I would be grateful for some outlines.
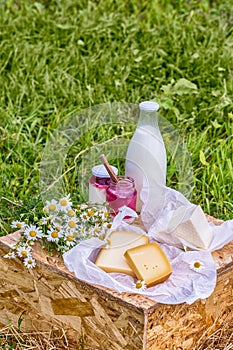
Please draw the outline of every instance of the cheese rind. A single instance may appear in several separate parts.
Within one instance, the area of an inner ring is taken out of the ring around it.
[[[170,263],[166,255],[159,245],[155,242],[150,243],[142,245],[134,248],[128,249],[125,253],[125,257],[129,265],[132,269],[139,280],[144,280],[148,288],[149,287],[157,284],[163,282],[168,279],[172,272],[172,268]]]
[[[189,217],[184,219],[183,222],[178,225],[175,231],[177,237],[181,238],[195,247],[203,249],[208,249],[210,245],[213,238],[213,232],[211,228],[201,207],[198,204],[194,209],[190,215],[189,213]]]
[[[135,273],[132,270],[125,259],[124,254],[127,249],[135,247],[144,244],[149,243],[149,239],[147,235],[139,234],[134,232],[122,231],[114,231],[109,235],[108,240],[108,247],[102,248],[96,260],[95,264],[106,272],[111,272],[124,273],[135,277]]]

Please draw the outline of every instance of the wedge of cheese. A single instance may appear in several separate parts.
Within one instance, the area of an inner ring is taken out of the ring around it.
[[[144,244],[149,243],[149,239],[148,236],[132,232],[122,231],[114,231],[109,235],[108,240],[108,247],[102,248],[96,260],[95,264],[106,272],[111,272],[124,273],[135,277],[134,273],[126,261],[124,254],[127,249],[138,246]]]
[[[213,232],[211,228],[201,207],[198,205],[193,208],[191,212],[187,211],[181,223],[176,227],[175,232],[176,236],[182,239],[187,243],[192,245],[194,247],[204,249],[208,249],[213,238]]]
[[[143,245],[129,249],[125,253],[125,257],[129,265],[135,273],[136,277],[140,280],[144,280],[148,288],[149,287],[157,284],[163,282],[168,279],[172,272],[172,268],[168,259],[166,255],[159,245],[155,242]]]

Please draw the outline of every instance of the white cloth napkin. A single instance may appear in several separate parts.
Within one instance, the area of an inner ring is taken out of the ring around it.
[[[95,265],[95,261],[98,255],[100,249],[105,243],[97,238],[93,238],[81,242],[63,255],[64,262],[67,268],[74,273],[77,278],[93,284],[98,284],[114,290],[118,292],[139,293],[151,299],[160,303],[171,304],[179,304],[184,302],[191,304],[200,298],[204,299],[211,295],[216,285],[216,266],[211,254],[211,252],[222,247],[233,239],[233,219],[225,222],[220,226],[216,226],[210,223],[214,233],[214,238],[208,251],[199,250],[191,251],[185,251],[179,248],[169,244],[159,243],[169,259],[172,266],[173,272],[168,280],[155,286],[142,290],[136,289],[134,285],[136,281],[133,277],[119,273],[106,273]],[[166,203],[157,223],[157,234],[165,227],[172,210],[174,210],[181,205],[189,204],[180,193],[173,190],[168,190],[166,198]],[[112,230],[132,231],[139,233],[145,233],[141,228],[131,225],[123,221],[124,216],[136,217],[138,215],[134,211],[126,207],[122,207],[118,215],[114,218]],[[193,265],[195,261],[199,261],[202,266],[198,271],[193,270]],[[150,241],[156,240],[155,234],[150,234],[150,228],[149,233]]]

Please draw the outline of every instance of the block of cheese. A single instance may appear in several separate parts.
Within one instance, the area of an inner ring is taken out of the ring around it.
[[[208,249],[213,238],[213,232],[211,228],[201,207],[198,205],[193,208],[191,212],[187,211],[182,221],[176,228],[175,232],[177,237],[182,238],[186,242],[197,248]]]
[[[131,268],[129,266],[125,259],[124,254],[127,249],[148,243],[149,239],[147,235],[144,235],[133,232],[121,231],[114,231],[109,235],[108,240],[108,246],[101,249],[101,250],[96,260],[95,264],[100,268],[107,272],[113,272],[124,273],[130,275],[134,277],[135,275]]]
[[[164,281],[169,278],[172,272],[172,268],[168,259],[166,255],[157,242],[151,242],[153,243],[146,244],[136,247],[129,249],[125,252],[125,257],[129,265],[135,273],[136,277],[140,280],[145,281],[147,287],[155,285]]]

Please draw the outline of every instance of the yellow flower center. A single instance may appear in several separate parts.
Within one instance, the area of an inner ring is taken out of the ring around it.
[[[74,216],[75,214],[75,212],[74,211],[70,209],[69,211],[68,209],[68,216]]]
[[[138,289],[142,288],[142,282],[141,281],[137,281],[135,287]]]
[[[35,237],[37,234],[37,232],[33,230],[31,230],[30,232],[29,230],[29,234],[31,237]]]
[[[63,206],[67,206],[68,205],[68,201],[66,199],[62,199],[61,201],[60,199],[60,205]]]
[[[84,213],[83,218],[85,220],[87,220],[87,217]]]
[[[29,265],[32,264],[32,260],[29,259],[27,262]]]
[[[75,228],[76,226],[76,222],[74,221],[70,221],[69,220],[68,225],[70,228]]]
[[[73,236],[72,235],[68,235],[67,237],[67,241],[70,241],[68,242],[73,241]]]
[[[104,212],[103,216],[105,217],[103,218],[108,218],[109,215],[108,212]]]
[[[194,262],[194,267],[196,268],[200,268],[201,267],[201,263],[199,261],[195,261],[197,262]]]
[[[94,233],[98,233],[99,232],[99,228],[97,227],[94,228]]]
[[[94,212],[91,210],[88,211],[88,216],[91,217],[94,215]]]
[[[16,223],[16,227],[19,228],[23,227],[22,226],[22,224],[20,223]]]
[[[112,225],[111,223],[108,223],[107,226],[108,229],[110,229]]]
[[[99,237],[100,240],[104,240],[106,236],[106,234],[100,234]]]
[[[50,204],[49,207],[50,212],[51,211],[55,211],[56,207],[54,204]]]
[[[57,238],[58,236],[58,232],[57,231],[53,231],[51,234],[52,239],[53,238]]]
[[[28,257],[26,256],[28,255],[26,250],[22,250],[24,251],[21,251],[21,255],[24,257]]]

